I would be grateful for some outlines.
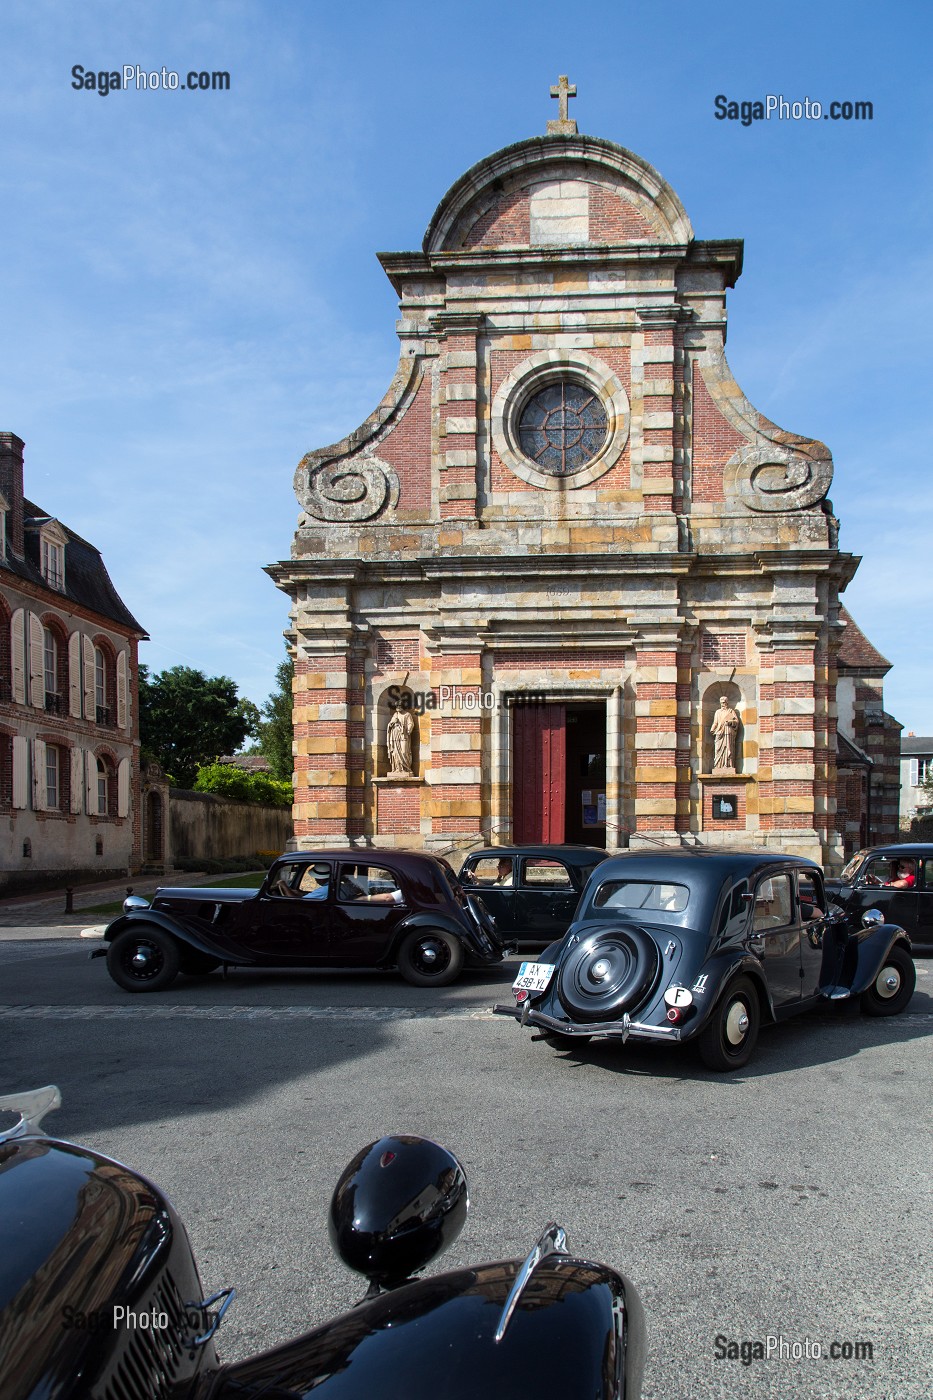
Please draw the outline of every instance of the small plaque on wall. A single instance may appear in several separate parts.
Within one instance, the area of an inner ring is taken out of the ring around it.
[[[714,820],[733,820],[738,818],[738,799],[736,795],[728,794],[712,796],[712,815]]]

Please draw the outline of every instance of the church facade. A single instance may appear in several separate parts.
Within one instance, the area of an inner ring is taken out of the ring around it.
[[[748,402],[724,359],[726,296],[743,269],[741,240],[698,240],[676,194],[646,161],[610,141],[579,135],[564,102],[547,135],[510,146],[475,165],[443,196],[418,252],[379,255],[400,302],[398,370],[380,406],[343,442],[307,453],[294,478],[301,511],[290,558],[268,570],[290,597],[295,661],[295,823],[299,847],[344,843],[445,849],[484,840],[579,842],[615,846],[657,840],[786,848],[834,865],[860,835],[887,836],[884,827],[859,828],[862,813],[838,812],[837,662],[846,627],[839,600],[859,561],[841,550],[828,493],[834,466],[825,445],[774,425]]]

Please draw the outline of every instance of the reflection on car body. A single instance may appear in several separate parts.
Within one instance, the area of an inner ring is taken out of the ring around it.
[[[658,1043],[694,1040],[708,1066],[726,1071],[744,1065],[752,1054],[761,1022],[778,1021],[825,1000],[858,999],[868,1015],[895,1015],[908,1005],[916,982],[908,934],[873,910],[858,920],[839,908],[829,912],[822,872],[813,862],[781,853],[668,850],[611,858],[594,871],[571,927],[533,963],[523,963],[513,988],[517,1004],[494,1009],[542,1031],[556,1044],[571,1045],[596,1036]]]
[[[125,902],[123,914],[106,928],[104,945],[91,956],[106,956],[111,977],[126,991],[159,991],[170,984],[178,972],[201,976],[220,966],[281,967],[397,967],[407,981],[419,986],[442,986],[456,978],[465,960],[478,965],[499,962],[506,951],[491,916],[475,895],[466,893],[448,862],[422,852],[328,850],[288,854],[275,861],[258,891],[221,888],[159,888],[150,904],[133,896]]]

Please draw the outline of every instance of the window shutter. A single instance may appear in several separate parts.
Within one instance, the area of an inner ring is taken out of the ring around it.
[[[97,814],[98,810],[97,801],[97,762],[95,754],[88,749],[85,753],[85,780],[86,810],[88,814]]]
[[[909,784],[912,787],[917,787],[920,781],[919,774],[919,760],[913,757],[910,761]]]
[[[26,809],[29,804],[29,741],[23,736],[14,736],[12,741],[13,747],[13,783],[12,804],[15,809]]]
[[[12,691],[14,703],[26,704],[25,612],[21,607],[13,613],[11,624],[12,662]]]
[[[42,623],[37,615],[29,613],[29,661],[30,683],[30,702],[33,707],[44,710],[45,704],[44,640]]]
[[[82,718],[81,652],[81,637],[78,632],[74,632],[69,636],[68,651],[69,698],[69,712],[72,718]]]
[[[127,658],[126,653],[121,651],[117,656],[116,676],[117,726],[121,729],[127,728]]]
[[[84,675],[84,710],[85,718],[96,721],[95,679],[95,667],[94,648],[91,639],[85,636],[83,640]]]
[[[122,817],[127,817],[129,813],[130,791],[130,762],[129,758],[123,758],[119,764],[117,774],[117,816]]]
[[[79,814],[82,810],[82,793],[84,785],[84,774],[83,753],[80,748],[74,747],[70,749],[70,811],[74,814]]]
[[[44,741],[37,739],[33,741],[33,805],[35,810],[40,811],[47,810],[48,806],[46,788],[46,774],[45,770],[46,754],[46,745]]]

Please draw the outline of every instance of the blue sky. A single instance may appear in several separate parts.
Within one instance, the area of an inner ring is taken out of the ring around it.
[[[416,249],[439,198],[467,167],[497,148],[538,133],[555,113],[548,86],[566,72],[580,93],[570,110],[583,131],[625,144],[655,165],[682,198],[699,238],[745,238],[745,272],[730,297],[729,363],[750,400],[783,427],[827,441],[836,462],[832,495],[844,548],[865,558],[845,602],[893,667],[886,685],[887,707],[912,731],[933,734],[929,608],[929,334],[931,287],[930,5],[788,2],[772,6],[591,0],[584,8],[540,0],[328,5],[312,0],[6,1],[0,19],[0,152],[3,328],[0,350],[0,426],[27,440],[27,494],[99,545],[120,593],[152,636],[141,655],[155,671],[180,662],[230,676],[257,703],[270,691],[288,608],[261,566],[287,557],[298,508],[290,484],[299,457],[350,432],[380,401],[397,363],[396,299],[374,256],[376,249]],[[229,70],[229,92],[75,92],[72,65],[93,69]],[[713,98],[872,101],[874,121],[718,122]]]

